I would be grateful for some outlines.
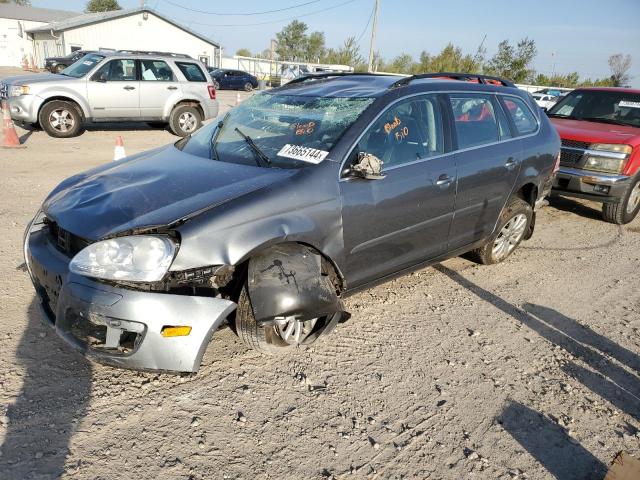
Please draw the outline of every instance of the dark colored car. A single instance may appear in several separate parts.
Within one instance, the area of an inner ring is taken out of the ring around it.
[[[535,212],[550,189],[560,147],[558,134],[529,94],[502,80],[473,76],[477,83],[423,76],[342,75],[330,74],[296,79],[287,85],[253,96],[221,118],[178,142],[67,178],[51,192],[27,230],[24,244],[26,263],[48,321],[64,339],[98,361],[125,367],[197,372],[203,353],[217,328],[227,322],[246,344],[268,354],[313,343],[347,316],[341,298],[354,292],[446,258],[469,252],[482,264],[503,262],[534,230]]]
[[[250,91],[258,87],[258,81],[255,76],[247,72],[239,70],[223,69],[214,69],[216,68],[208,70],[212,78],[216,89],[230,89]]]
[[[581,88],[569,93],[547,112],[562,139],[561,166],[554,185],[553,194],[582,198],[602,203],[602,218],[610,223],[625,224],[631,222],[640,213],[640,90],[621,88]]]
[[[77,61],[86,55],[92,53],[98,53],[94,51],[77,50],[65,56],[57,57],[47,57],[45,60],[45,68],[53,73],[59,73],[63,70]]]

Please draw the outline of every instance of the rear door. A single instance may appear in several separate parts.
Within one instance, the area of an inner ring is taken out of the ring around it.
[[[347,281],[351,287],[356,287],[437,256],[445,251],[454,207],[456,167],[454,154],[446,153],[442,114],[443,106],[437,95],[421,95],[402,100],[387,108],[367,130],[357,144],[348,163],[352,163],[360,152],[371,153],[383,161],[383,179],[372,180],[344,177],[340,180]]]
[[[452,223],[449,244],[451,250],[467,245],[487,237],[492,233],[501,211],[515,184],[520,166],[522,154],[519,141],[514,139],[506,116],[494,95],[489,94],[462,93],[449,95],[454,122],[457,141],[456,161],[458,168],[457,192],[454,217]]]
[[[137,62],[132,59],[114,59],[105,63],[87,82],[87,92],[93,118],[97,119],[116,118],[123,118],[140,119],[140,82],[138,78]]]
[[[174,73],[166,61],[154,59],[145,59],[139,60],[140,78],[140,106],[141,118],[157,119],[163,116],[164,108],[171,96],[178,93],[180,86]]]

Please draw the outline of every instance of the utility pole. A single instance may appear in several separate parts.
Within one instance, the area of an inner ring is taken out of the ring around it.
[[[373,67],[375,43],[375,39],[377,26],[377,22],[379,7],[379,0],[375,0],[374,14],[372,28],[370,44],[369,60],[368,65],[368,71],[373,73]]]

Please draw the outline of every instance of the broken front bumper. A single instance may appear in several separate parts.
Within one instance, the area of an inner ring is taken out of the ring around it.
[[[101,363],[127,368],[160,370],[182,372],[196,372],[199,368],[203,354],[213,334],[237,305],[225,299],[147,292],[120,288],[70,273],[67,268],[71,259],[58,249],[46,226],[34,222],[26,230],[24,246],[25,261],[48,324],[69,344],[90,358]],[[165,337],[161,334],[163,327],[188,326],[192,329],[187,336]]]

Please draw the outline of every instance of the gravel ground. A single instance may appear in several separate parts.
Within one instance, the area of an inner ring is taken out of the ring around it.
[[[602,479],[615,454],[623,449],[637,456],[640,451],[640,290],[640,219],[622,228],[599,221],[598,205],[559,199],[540,213],[536,233],[504,264],[482,268],[460,257],[411,274],[346,299],[352,318],[313,348],[278,358],[265,357],[246,349],[228,329],[215,334],[199,374],[189,377],[123,371],[90,363],[64,345],[41,321],[32,287],[22,267],[22,230],[48,192],[66,176],[111,160],[115,135],[122,135],[129,155],[176,139],[166,131],[106,125],[69,140],[50,139],[42,132],[19,131],[28,148],[0,151],[0,217],[4,232],[0,239],[0,479],[107,479],[127,477],[180,479],[253,478],[570,479]],[[233,105],[236,93],[220,92],[222,106]]]

